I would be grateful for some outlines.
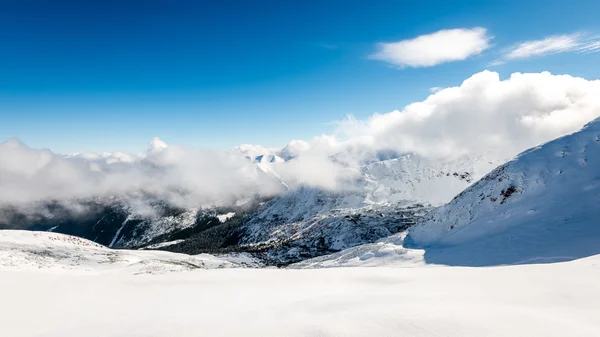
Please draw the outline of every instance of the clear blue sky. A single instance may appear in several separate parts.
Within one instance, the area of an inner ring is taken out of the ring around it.
[[[457,85],[472,74],[487,68],[497,71],[505,78],[514,71],[567,73],[592,79],[600,78],[600,53],[563,53],[510,61],[498,66],[488,67],[505,49],[518,42],[541,39],[551,35],[581,32],[600,35],[600,1],[509,1],[274,1],[12,1],[0,0],[0,142],[14,136],[35,148],[46,147],[64,153],[83,151],[141,151],[152,137],[157,136],[169,143],[196,147],[227,148],[244,142],[277,147],[292,139],[307,139],[332,130],[331,121],[339,120],[349,113],[361,118],[401,108],[408,103],[425,99],[430,88]],[[405,40],[444,29],[479,27],[485,27],[492,37],[490,48],[481,54],[463,61],[450,62],[431,67],[400,69],[369,58],[378,43]]]

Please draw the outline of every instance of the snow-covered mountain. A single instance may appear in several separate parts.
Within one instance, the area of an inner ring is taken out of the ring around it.
[[[240,244],[247,245],[261,245],[269,247],[266,259],[283,263],[294,262],[304,259],[341,250],[380,239],[405,230],[414,224],[430,209],[445,202],[497,165],[498,160],[480,156],[461,157],[450,161],[440,161],[428,160],[412,155],[406,155],[396,158],[371,162],[359,168],[360,175],[341,191],[332,191],[304,186],[290,190],[268,202],[255,213],[248,216],[241,227]]]
[[[429,159],[409,154],[396,158],[378,161],[367,164],[361,170],[368,201],[375,203],[392,203],[400,201],[409,201],[438,206],[448,202],[455,195],[500,164],[506,160],[490,155],[481,154],[477,155],[463,156],[449,160],[435,160]]]
[[[350,266],[407,265],[435,264],[477,266],[565,261],[600,254],[600,154],[600,118],[586,125],[581,131],[557,139],[524,152],[514,159],[498,167],[458,195],[448,204],[434,209],[419,220],[417,225],[405,232],[329,255],[308,260],[293,265],[298,268],[306,268]]]
[[[211,236],[211,243],[208,248],[219,248],[234,234],[243,217],[257,208],[261,199],[257,198],[237,205],[223,207],[183,208],[174,206],[163,200],[153,199],[149,195],[142,206],[147,213],[140,213],[140,206],[130,204],[128,199],[96,199],[78,203],[78,213],[58,203],[50,203],[34,206],[29,214],[18,208],[3,207],[0,213],[0,228],[11,229],[23,229],[54,232],[78,236],[112,248],[127,248],[132,249],[156,245],[160,243],[186,239],[196,234],[207,231],[219,233]]]
[[[309,143],[301,140],[293,140],[287,144],[284,148],[277,152],[277,156],[278,156],[286,161],[297,157],[303,152],[305,152],[309,150],[311,146]]]
[[[77,154],[62,158],[47,151],[42,154],[48,163],[31,174],[40,176],[40,172],[52,175],[45,182],[55,182],[54,175],[61,175],[59,170],[43,171],[45,167],[55,162],[69,170],[73,160],[78,166],[74,168],[83,184],[77,192],[86,197],[54,200],[51,193],[36,203],[18,207],[8,204],[0,206],[0,228],[46,230],[79,236],[110,247],[119,248],[137,248],[149,246],[188,253],[213,252],[224,249],[246,249],[262,252],[266,258],[277,263],[293,262],[374,241],[401,231],[415,223],[430,207],[442,204],[499,163],[490,156],[465,156],[447,161],[427,159],[411,154],[399,154],[393,151],[372,151],[359,145],[338,149],[332,154],[324,153],[318,154],[331,169],[327,173],[341,176],[313,179],[326,173],[302,163],[303,156],[311,145],[300,141],[293,141],[280,151],[259,146],[242,145],[223,154],[200,152],[170,146],[155,137],[150,142],[146,151],[137,155],[111,154]],[[28,160],[39,163],[40,153],[21,144],[9,147],[11,153],[27,153]],[[311,170],[309,180],[334,182],[330,188],[293,179],[304,170]],[[221,181],[204,180],[194,173],[198,168],[216,175]],[[112,188],[121,195],[111,195],[103,186],[107,183],[117,183],[111,177],[118,177],[119,183]],[[237,216],[221,221],[218,217],[231,213]],[[157,245],[164,242],[177,242],[167,246]],[[347,175],[336,173],[340,171],[351,172]],[[199,178],[198,185],[189,184]],[[132,181],[132,190],[125,188]],[[228,179],[230,173],[236,179]]]
[[[457,196],[453,201],[429,214],[427,221],[412,229],[409,238],[416,244],[422,246],[446,246],[494,240],[496,248],[501,249],[501,245],[523,244],[522,251],[530,251],[529,258],[567,258],[600,252],[600,173],[600,120],[595,120],[584,127],[581,131],[560,138],[522,153],[515,159],[499,167]]]
[[[242,144],[242,145],[237,146],[234,150],[244,157],[253,162],[262,163],[276,163],[285,161],[284,159],[278,156],[278,150],[264,147],[259,145]]]
[[[409,203],[366,205],[359,195],[348,193],[334,193],[312,188],[303,187],[284,194],[270,201],[257,212],[249,216],[242,226],[239,245],[262,246],[267,253],[261,256],[267,261],[277,264],[284,264],[341,250],[385,237],[406,229],[414,224],[417,218],[423,214],[428,208],[422,205]]]
[[[158,137],[154,137],[149,143],[147,149],[147,153],[156,153],[168,148],[168,144],[158,138]]]
[[[249,194],[241,199],[182,207],[148,193],[137,194],[133,197],[101,197],[74,201],[77,211],[58,202],[39,203],[24,212],[22,207],[3,206],[0,215],[0,226],[16,229],[46,230],[79,236],[110,247],[119,248],[137,248],[149,246],[186,253],[213,252],[235,249],[259,251],[264,258],[277,264],[293,262],[374,241],[406,229],[430,208],[446,201],[492,168],[496,162],[484,156],[461,157],[451,161],[428,160],[417,156],[391,154],[381,155],[365,153],[362,166],[344,168],[358,172],[340,188],[332,190],[304,185],[288,185],[278,174],[287,163],[281,160],[265,160],[266,156],[277,156],[272,150],[253,146],[240,146],[237,150],[252,162],[243,174],[250,180],[273,186],[284,192],[267,202],[264,197]],[[166,160],[174,154],[168,153],[161,157],[169,146],[158,139],[153,139],[144,153],[134,159],[146,165]],[[110,166],[106,161],[108,157],[90,157],[86,160],[95,161]],[[236,214],[233,218],[219,219],[227,214]],[[164,242],[176,242],[169,246],[158,245]],[[292,147],[302,148],[302,144],[291,144]],[[292,162],[297,158],[291,155],[287,161]],[[176,199],[172,193],[170,199]]]
[[[0,231],[0,271],[36,269],[63,270],[86,272],[115,272],[131,274],[147,273],[152,274],[199,269],[207,269],[241,267],[247,264],[231,262],[239,259],[232,255],[232,261],[206,254],[194,256],[156,251],[117,250],[108,248],[91,241],[77,237],[55,233],[12,230]]]

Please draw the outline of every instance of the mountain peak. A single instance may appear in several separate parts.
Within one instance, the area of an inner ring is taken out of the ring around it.
[[[148,147],[148,152],[154,153],[159,152],[163,150],[168,147],[168,144],[164,142],[157,137],[155,137],[149,142]]]

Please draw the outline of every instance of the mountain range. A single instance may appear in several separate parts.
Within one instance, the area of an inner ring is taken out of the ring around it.
[[[41,200],[24,205],[5,204],[0,211],[0,226],[5,228],[49,231],[79,236],[109,247],[135,249],[142,248],[161,249],[190,254],[205,253],[221,253],[234,251],[251,252],[269,263],[280,265],[334,252],[382,238],[405,230],[414,224],[431,208],[442,204],[494,167],[500,160],[484,155],[458,157],[451,160],[432,160],[409,154],[398,154],[392,151],[369,152],[359,148],[347,148],[329,155],[329,160],[340,164],[340,169],[351,173],[345,174],[341,185],[334,188],[300,183],[293,178],[286,180],[286,165],[294,165],[310,145],[296,140],[281,150],[268,149],[260,146],[242,145],[228,151],[228,155],[243,159],[249,166],[244,168],[244,176],[258,186],[268,185],[273,194],[248,193],[232,198],[182,206],[172,201],[186,196],[186,192],[179,190],[169,197],[150,191],[132,191],[128,194],[101,196],[64,200]],[[82,152],[64,157],[69,160],[80,160],[112,170],[133,165],[153,168],[173,156],[167,144],[156,138],[149,143],[147,151],[137,155],[118,153],[91,154]],[[18,149],[25,146],[18,143],[11,146]]]
[[[279,186],[280,191],[271,196],[256,194],[235,199],[185,207],[152,193],[138,194],[136,199],[120,196],[90,198],[77,200],[80,210],[55,200],[37,202],[34,211],[24,212],[22,207],[8,204],[2,207],[0,227],[44,231],[75,235],[112,248],[156,249],[189,254],[211,253],[215,254],[248,253],[263,263],[281,266],[295,263],[299,266],[346,265],[375,252],[391,252],[390,258],[405,261],[407,249],[421,249],[424,259],[431,263],[477,265],[564,260],[596,253],[600,227],[593,224],[600,200],[597,192],[600,143],[600,122],[596,120],[585,126],[582,130],[531,149],[506,162],[491,155],[462,156],[448,160],[427,159],[413,154],[365,153],[355,166],[345,165],[344,169],[352,171],[341,188],[331,189],[286,181],[281,176],[280,167],[300,158],[305,143],[279,151],[256,146],[243,145],[231,150],[254,167],[255,175],[245,175]],[[135,156],[75,154],[70,156],[91,161],[103,161],[106,166],[145,160],[170,148],[164,142],[153,138],[146,153]],[[335,153],[331,157],[338,161],[357,149],[346,149],[347,153]],[[140,200],[146,209],[145,213],[138,211]],[[474,250],[486,250],[486,254],[470,254]],[[568,238],[569,245],[560,244]]]

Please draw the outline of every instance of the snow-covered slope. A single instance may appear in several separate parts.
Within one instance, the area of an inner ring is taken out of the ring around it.
[[[375,203],[392,203],[400,201],[409,201],[422,204],[441,205],[447,202],[458,193],[506,160],[490,155],[482,155],[463,156],[450,160],[436,160],[424,158],[411,154],[392,159],[376,161],[365,166],[361,169],[365,188],[367,192],[367,201]]]
[[[246,245],[264,245],[273,247],[265,258],[270,261],[278,263],[294,262],[315,256],[326,254],[376,240],[406,229],[414,224],[417,218],[423,214],[427,208],[422,205],[408,204],[382,205],[368,205],[357,195],[332,193],[312,188],[303,187],[269,202],[263,210],[250,217],[243,225],[244,231],[240,243]]]
[[[460,194],[448,204],[431,212],[427,220],[412,229],[408,238],[414,245],[426,247],[461,246],[463,250],[461,260],[483,261],[483,257],[501,263],[511,263],[527,261],[552,261],[576,258],[600,253],[600,120],[595,120],[584,127],[581,131],[568,135],[522,153],[515,159],[499,167]],[[444,256],[437,256],[437,261],[444,261]],[[472,256],[468,257],[469,251],[473,251]]]
[[[0,318],[0,335],[14,337],[113,337],[272,336],[342,336],[355,337],[378,336],[413,337],[500,337],[563,336],[599,337],[598,304],[600,300],[600,258],[596,256],[566,263],[479,268],[438,267],[434,268],[343,268],[311,270],[235,269],[206,270],[158,275],[113,275],[40,270],[0,270]]]
[[[409,248],[404,247],[403,243],[406,235],[406,231],[383,238],[371,243],[367,243],[330,254],[316,257],[289,265],[288,268],[297,269],[310,269],[327,268],[350,267],[399,267],[403,268],[410,267],[421,267],[427,265],[425,258],[425,250],[421,249]]]
[[[133,274],[148,273],[152,274],[186,270],[237,267],[241,265],[206,254],[194,256],[157,251],[114,250],[87,240],[77,237],[55,233],[11,230],[2,230],[0,234],[0,271],[13,270],[36,270],[40,269],[96,272],[105,272],[112,271]]]

